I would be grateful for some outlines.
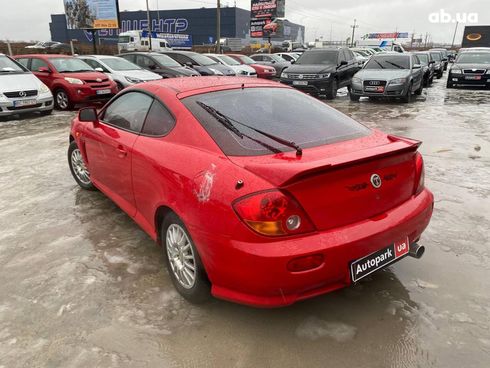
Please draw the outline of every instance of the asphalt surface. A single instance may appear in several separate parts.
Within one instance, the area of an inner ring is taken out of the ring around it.
[[[410,105],[393,102],[351,102],[344,92],[331,105],[371,127],[421,140],[426,166],[426,184],[435,194],[436,202],[433,218],[420,243],[428,248],[422,260],[407,258],[349,288],[280,309],[260,310],[217,300],[203,306],[191,306],[175,292],[165,268],[161,249],[103,194],[80,190],[70,176],[66,156],[70,120],[74,113],[56,113],[50,117],[31,117],[0,122],[0,368],[21,367],[394,367],[490,367],[490,91],[446,90],[443,78]]]

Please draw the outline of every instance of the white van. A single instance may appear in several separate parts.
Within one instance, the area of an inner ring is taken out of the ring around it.
[[[148,36],[148,31],[134,30],[132,31],[123,32],[119,34],[118,43],[118,47],[119,53],[137,51],[150,51],[150,40]],[[151,50],[156,52],[161,51],[167,51],[172,49],[168,43],[164,38],[159,38],[157,33],[156,35],[157,37],[152,36],[151,41]]]
[[[39,112],[43,115],[48,115],[52,113],[53,109],[53,96],[49,88],[43,83],[33,74],[20,64],[4,54],[0,54],[0,117],[13,115],[23,113]]]

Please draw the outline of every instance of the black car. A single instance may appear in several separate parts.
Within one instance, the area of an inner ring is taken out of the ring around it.
[[[453,65],[449,71],[447,83],[447,88],[458,87],[471,87],[490,88],[490,51],[481,50],[475,51],[468,50],[459,54],[456,58]]]
[[[356,59],[352,51],[345,47],[340,48],[326,48],[314,49],[304,52],[294,64],[282,73],[281,78],[281,83],[287,84],[316,96],[324,95],[328,99],[332,99],[336,97],[338,89],[344,87],[350,88],[353,76],[360,68]]]
[[[442,57],[442,53],[439,51],[429,51],[430,54],[435,63],[434,65],[435,69],[434,73],[437,78],[438,79],[442,78],[444,71],[444,62]]]
[[[164,51],[160,53],[168,56],[182,65],[186,66],[193,69],[199,73],[204,76],[216,75],[235,76],[236,74],[232,69],[226,66],[220,64],[208,57],[204,55],[195,52],[185,51]]]
[[[116,56],[121,57],[143,68],[158,74],[165,78],[188,76],[199,76],[199,73],[190,68],[185,67],[181,65],[173,59],[165,55],[155,52],[132,52],[128,53],[124,53]]]
[[[430,86],[433,82],[433,80],[435,72],[435,61],[432,57],[430,53],[431,52],[423,51],[417,51],[419,52],[414,52],[414,56],[415,54],[419,60],[424,72],[423,82],[425,87],[426,87]]]
[[[448,66],[449,60],[449,54],[447,50],[448,49],[438,48],[434,48],[436,49],[431,49],[428,51],[439,51],[441,54],[441,56],[443,64],[443,70],[446,71]]]

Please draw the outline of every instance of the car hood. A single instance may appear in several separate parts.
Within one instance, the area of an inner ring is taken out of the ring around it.
[[[406,77],[410,75],[410,70],[406,69],[401,70],[391,69],[362,69],[354,75],[357,77],[363,79],[379,79],[386,80],[398,78],[402,78]]]
[[[490,64],[482,64],[464,63],[454,63],[451,69],[455,68],[456,69],[490,69]]]
[[[41,85],[41,81],[37,77],[30,73],[26,73],[24,74],[0,74],[0,92],[10,92],[17,91],[34,90],[38,90]]]
[[[225,75],[234,75],[236,74],[234,70],[228,66],[227,66],[220,64],[214,64],[207,67],[209,68],[218,70],[221,72]]]
[[[335,72],[336,68],[334,65],[328,65],[320,64],[318,65],[314,64],[306,65],[296,64],[292,64],[287,70],[288,73],[328,73]]]
[[[161,76],[155,73],[149,71],[143,70],[129,70],[125,71],[121,71],[116,73],[126,77],[135,78],[145,81],[156,80],[161,79]]]
[[[104,73],[100,72],[76,72],[72,73],[68,72],[59,73],[65,77],[81,79],[82,80],[97,80],[98,78],[102,80],[106,80],[108,77]]]

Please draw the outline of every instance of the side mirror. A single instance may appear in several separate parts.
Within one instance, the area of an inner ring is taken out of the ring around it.
[[[414,64],[413,67],[413,69],[420,69],[421,68],[421,64]]]
[[[38,72],[51,73],[51,70],[47,67],[40,67],[39,69],[38,67]]]
[[[292,64],[294,64],[296,61],[294,59],[289,62]]]
[[[100,72],[104,72],[103,68],[99,67],[98,67],[93,70]]]
[[[349,64],[348,63],[346,60],[342,60],[339,65],[338,67],[344,66]]]
[[[271,63],[274,64],[277,62],[274,60],[272,60]]]
[[[193,68],[193,63],[191,62],[186,62],[185,61],[184,66],[190,67],[188,68]]]
[[[86,107],[81,109],[80,108],[78,115],[78,120],[81,122],[91,122],[96,123],[98,120],[97,112],[95,108],[93,107]]]
[[[152,70],[156,70],[157,68],[158,67],[154,64],[150,64],[152,65],[149,65],[149,69]]]
[[[431,64],[435,64],[435,61],[433,60],[431,61],[429,61],[429,66]]]

